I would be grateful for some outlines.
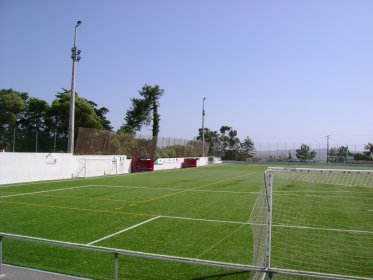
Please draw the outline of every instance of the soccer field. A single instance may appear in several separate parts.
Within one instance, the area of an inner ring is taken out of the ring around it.
[[[263,174],[267,166],[238,164],[189,169],[133,174],[118,176],[0,186],[0,232],[60,241],[160,255],[246,265],[253,265],[253,228],[249,221],[259,192],[263,183]],[[326,188],[325,184],[308,184],[306,185],[284,184],[273,190],[273,219],[272,266],[303,271],[305,270],[373,278],[373,189],[368,187],[342,188]],[[4,238],[3,243],[3,262],[98,279],[113,279],[113,255],[69,249]],[[248,279],[250,272],[246,272],[124,256],[119,256],[119,279]],[[305,216],[313,218],[311,224],[302,220]],[[342,244],[354,244],[345,248]]]

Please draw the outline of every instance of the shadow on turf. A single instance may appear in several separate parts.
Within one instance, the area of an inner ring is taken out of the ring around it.
[[[250,272],[244,271],[239,271],[237,272],[233,272],[221,274],[212,275],[203,277],[193,278],[193,280],[199,280],[208,279],[212,279],[216,278],[218,279],[231,276],[241,274],[250,274]]]

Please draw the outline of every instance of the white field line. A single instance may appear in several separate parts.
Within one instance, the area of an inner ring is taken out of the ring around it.
[[[133,186],[120,186],[102,185],[91,185],[89,186],[95,187],[99,187],[118,188],[141,189],[160,190],[182,191],[199,192],[219,193],[223,193],[242,194],[258,194],[258,192],[248,192],[228,191],[222,191],[202,190],[188,189],[168,188],[162,188],[164,187],[156,188],[149,187]]]
[[[162,215],[158,217],[165,218],[173,219],[184,220],[198,221],[207,222],[223,223],[234,224],[239,224],[244,225],[249,223],[235,221],[217,220],[208,219],[196,218],[181,217],[173,216],[162,216]]]
[[[313,227],[301,226],[295,225],[273,224],[272,227],[277,227],[290,228],[301,229],[318,230],[331,231],[338,232],[359,233],[373,234],[373,232],[371,231],[354,230],[342,229],[327,228]],[[162,215],[158,217],[164,218],[175,219],[183,220],[200,221],[205,222],[226,223],[231,224],[252,225],[257,225],[264,226],[267,224],[263,223],[263,224],[247,222],[230,221],[222,220],[214,220],[210,219],[192,218],[183,217],[171,216],[162,216]]]
[[[373,199],[373,197],[353,196],[345,196],[329,195],[323,194],[325,195],[310,194],[306,194],[290,193],[286,193],[282,194],[278,193],[275,193],[274,196],[291,196],[310,197],[316,197],[328,199],[331,198],[352,199]]]
[[[273,191],[273,193],[350,193],[356,191],[354,190],[293,190],[289,191]],[[368,191],[360,192],[359,190],[359,194],[370,193],[372,193],[372,191],[366,192]]]
[[[150,222],[159,218],[161,218],[161,216],[157,216],[139,223],[112,234],[99,239],[91,242],[85,245],[92,245],[99,242],[110,238],[117,235],[135,228],[140,226],[146,223]]]
[[[38,194],[42,193],[53,192],[67,190],[82,188],[90,187],[90,185],[85,185],[87,186],[81,186],[66,188],[57,189],[41,191],[32,192],[24,193],[12,194],[10,195],[0,196],[0,198],[4,198],[20,196],[29,195]]]
[[[65,182],[72,179],[58,179],[60,180],[55,180],[37,181],[24,182],[8,184],[0,185],[0,188],[10,188],[24,186],[39,184],[57,183],[65,181]]]
[[[356,233],[369,234],[373,234],[373,232],[371,231],[353,230],[343,229],[325,228],[314,227],[302,226],[295,226],[279,224],[278,225],[274,224],[273,223],[272,227],[291,228],[300,229],[313,230],[317,230],[330,231],[337,232]]]
[[[194,258],[198,258],[214,248],[223,242],[238,231],[246,225],[244,224],[243,224],[226,236],[211,246],[201,253]]]

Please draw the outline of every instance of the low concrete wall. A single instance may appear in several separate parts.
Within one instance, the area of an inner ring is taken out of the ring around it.
[[[64,153],[14,153],[0,152],[0,184],[6,184],[37,181],[67,179],[77,177],[83,178],[97,176],[123,174],[131,172],[131,160],[123,155],[89,156],[79,155],[75,155]],[[183,158],[167,158],[163,159],[157,159],[154,166],[154,171],[165,170],[182,168]],[[200,158],[197,162],[198,167],[208,165],[208,157]]]
[[[75,177],[88,177],[129,173],[130,171],[130,163],[125,156],[114,155],[106,156],[76,156],[66,153],[0,153],[0,184],[50,180],[67,179]]]
[[[0,153],[0,184],[36,181],[46,180],[63,179],[71,178],[73,172],[76,168],[76,163],[71,154],[59,154],[37,153],[8,153]]]
[[[154,163],[154,171],[162,170],[177,169],[182,168],[182,164],[184,160],[184,158],[158,158]]]

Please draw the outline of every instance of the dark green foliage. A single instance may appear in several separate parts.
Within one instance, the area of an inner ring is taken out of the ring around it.
[[[69,112],[70,92],[64,89],[62,92],[56,94],[56,98],[50,106],[46,101],[37,98],[31,97],[26,93],[21,93],[10,89],[6,90],[0,90],[0,148],[9,151],[13,151],[13,141],[15,140],[14,150],[18,152],[42,152],[65,151],[67,146],[67,136]],[[76,95],[75,112],[75,137],[77,137],[78,128],[81,127],[103,129],[111,129],[110,122],[105,116],[109,111],[106,107],[97,108],[97,104],[93,102]]]
[[[120,130],[124,132],[131,133],[141,130],[143,125],[150,125],[151,122],[153,122],[152,129],[152,136],[158,136],[160,127],[159,129],[160,116],[158,112],[159,102],[159,98],[164,95],[164,90],[159,87],[159,85],[152,86],[145,84],[139,93],[142,98],[131,98],[132,105],[130,109],[128,109],[125,118],[125,122],[122,126]]]
[[[300,148],[296,150],[296,156],[300,161],[304,161],[313,160],[316,156],[316,152],[313,150],[311,151],[309,146],[304,144],[303,143]]]
[[[219,131],[213,131],[208,128],[204,128],[204,132],[205,142],[209,144],[209,148],[208,155],[213,156],[219,156],[226,160],[245,160],[253,155],[255,151],[255,146],[254,142],[249,138],[251,137],[246,137],[243,142],[240,141],[237,130],[236,130],[229,126],[223,125]],[[199,135],[197,136],[197,140],[202,141],[202,130],[200,127],[199,131]]]

